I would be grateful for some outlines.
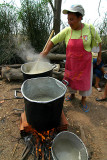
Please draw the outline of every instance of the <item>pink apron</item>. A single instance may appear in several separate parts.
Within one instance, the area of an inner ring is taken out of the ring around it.
[[[92,54],[84,49],[83,41],[81,37],[82,37],[82,28],[81,31],[81,35],[80,39],[71,39],[71,36],[68,42],[68,44],[66,50],[66,59],[65,70],[64,79],[68,81],[69,83],[69,85],[72,89],[77,90],[83,91],[87,91],[89,90],[91,86],[90,87],[91,70]],[[71,31],[71,35],[72,37],[72,33]]]

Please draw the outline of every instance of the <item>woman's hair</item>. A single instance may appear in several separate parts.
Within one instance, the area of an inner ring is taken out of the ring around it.
[[[72,12],[68,11],[67,14],[71,13],[75,14],[77,18],[82,17],[83,20],[83,17],[81,13],[79,12]]]

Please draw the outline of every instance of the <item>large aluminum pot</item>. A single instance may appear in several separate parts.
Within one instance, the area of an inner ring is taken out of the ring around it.
[[[41,62],[36,61],[34,62],[29,62],[22,65],[21,66],[21,72],[22,70],[24,80],[28,80],[26,79],[41,77],[52,76],[52,71],[55,66],[55,65],[52,64],[48,62],[44,62],[40,61]],[[30,72],[32,69],[36,64],[37,62],[37,71],[36,69],[34,73],[30,73]]]
[[[25,111],[27,119],[27,122],[34,128],[39,131],[52,129],[53,128],[58,126],[60,122],[60,119],[62,111],[64,98],[67,89],[66,87],[62,82],[54,78],[50,77],[40,77],[38,78],[34,78],[28,79],[22,84],[21,89],[22,95],[24,96],[25,102]]]
[[[78,136],[71,132],[67,131],[62,131],[64,132],[60,132],[54,139],[52,143],[51,151],[53,159],[54,160],[88,160],[88,153],[86,148],[84,144],[80,138]]]

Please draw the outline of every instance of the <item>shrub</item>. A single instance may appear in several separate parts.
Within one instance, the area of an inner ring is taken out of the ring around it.
[[[1,12],[0,17],[0,64],[7,64],[18,63],[20,60],[15,53],[16,50],[14,38],[17,33],[17,14],[16,14],[14,6],[7,4],[1,4],[0,7],[0,14]]]
[[[41,3],[41,1],[40,0],[35,2],[36,1],[30,0],[24,0],[21,5],[22,6],[21,9],[19,16],[22,22],[23,29],[22,31],[24,35],[27,35],[28,39],[31,43],[31,45],[36,49],[34,50],[40,51],[42,50],[49,36],[50,31],[51,29],[51,25],[52,17],[49,9],[47,4],[45,3]]]

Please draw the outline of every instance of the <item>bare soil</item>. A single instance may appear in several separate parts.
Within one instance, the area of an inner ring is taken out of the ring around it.
[[[76,97],[72,102],[68,102],[64,101],[64,105],[63,108],[64,112],[69,124],[68,129],[70,131],[74,133],[80,137],[86,146],[91,160],[107,160],[107,102],[96,102],[96,97],[100,97],[103,93],[99,93],[93,86],[93,91],[91,95],[87,99],[87,104],[90,109],[91,110],[87,113],[86,113],[81,109],[80,102],[81,97],[77,92]],[[24,109],[24,100],[22,99],[18,99],[14,98],[15,89],[16,90],[21,88],[22,82],[9,82],[2,80],[0,80],[0,160],[19,160],[21,159],[21,155],[25,146],[24,141],[19,139],[21,138],[20,131],[20,123],[21,113],[24,111],[18,111],[14,109]],[[65,96],[69,94],[68,90]],[[29,159],[32,160],[32,158]]]

